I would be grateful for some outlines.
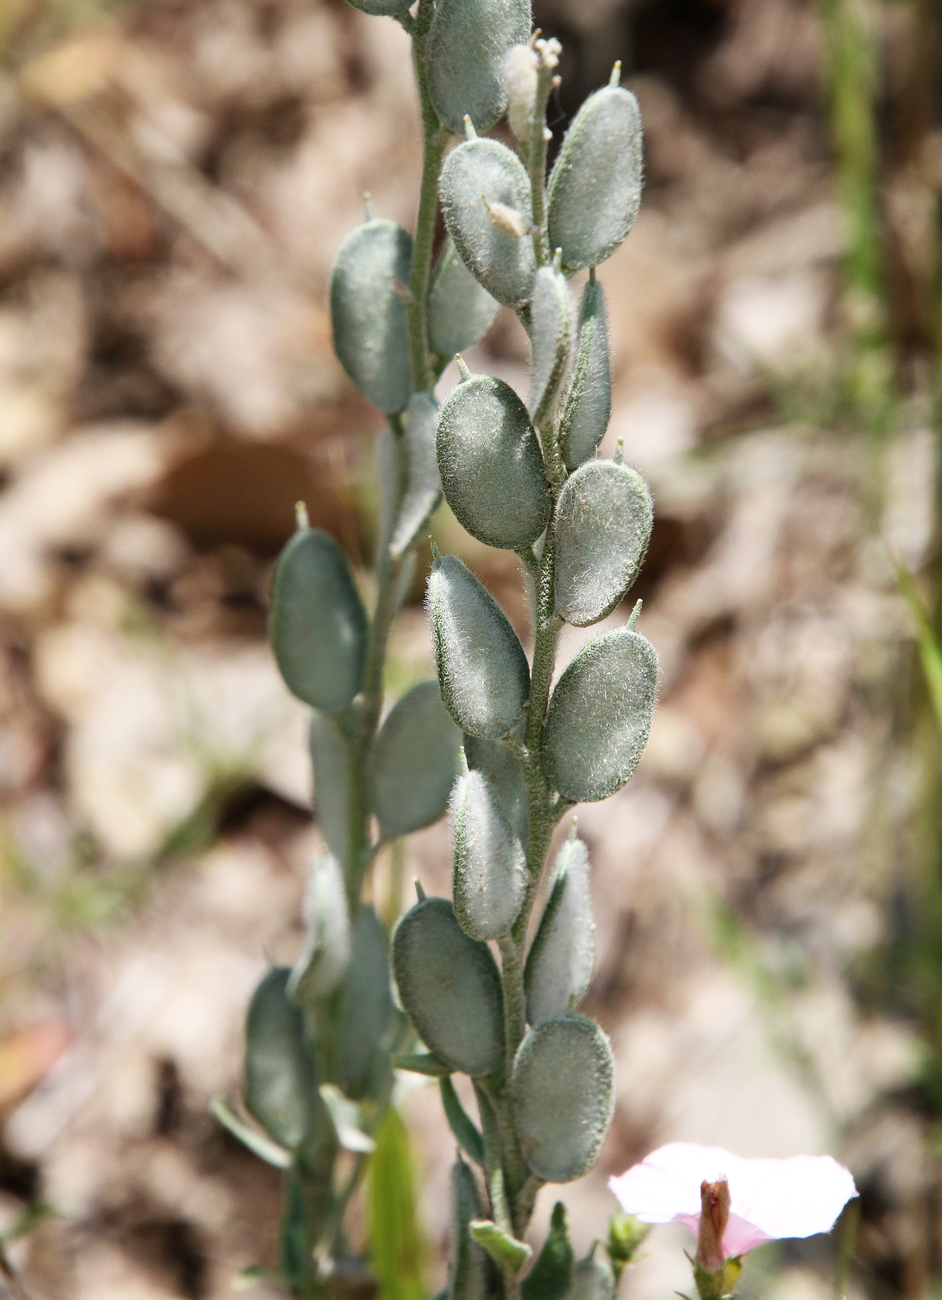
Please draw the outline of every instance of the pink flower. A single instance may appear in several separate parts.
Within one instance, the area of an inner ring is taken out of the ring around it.
[[[722,1233],[722,1250],[727,1259],[738,1256],[769,1240],[804,1237],[831,1230],[844,1205],[858,1194],[851,1173],[830,1156],[796,1156],[779,1159],[753,1159],[740,1157],[722,1148],[688,1143],[670,1143],[655,1150],[642,1162],[608,1183],[624,1210],[647,1223],[681,1222],[697,1235],[701,1216],[701,1185],[728,1181],[730,1198],[729,1215]]]

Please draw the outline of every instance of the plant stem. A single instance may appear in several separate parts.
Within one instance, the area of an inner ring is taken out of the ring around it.
[[[527,160],[531,189],[531,200],[534,248],[538,267],[549,265],[552,259],[549,243],[545,194],[545,178],[548,141],[550,137],[545,125],[547,105],[554,78],[554,70],[541,60],[538,72],[537,89],[533,110],[531,132],[527,153]]]

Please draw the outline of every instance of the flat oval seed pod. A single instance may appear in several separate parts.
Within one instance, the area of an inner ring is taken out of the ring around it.
[[[593,971],[595,952],[594,936],[595,928],[590,897],[587,847],[581,840],[572,839],[563,846],[556,860],[554,883],[524,968],[528,1021],[532,1024],[571,1012],[587,992]]]
[[[634,224],[640,206],[642,177],[642,138],[640,113],[635,95],[621,87],[607,87],[594,93],[583,103],[565,137],[552,172],[548,189],[548,224],[551,247],[562,249],[563,263],[571,271],[599,265],[616,251]]]
[[[452,239],[447,237],[430,286],[428,305],[429,337],[432,352],[447,359],[470,348],[488,332],[500,305],[482,286],[467,268],[458,254]]]
[[[560,427],[560,446],[567,468],[572,470],[592,456],[605,434],[611,416],[612,402],[611,362],[608,341],[606,308],[602,286],[597,280],[590,280],[585,287],[581,305],[575,371],[567,397]]]
[[[373,908],[361,903],[353,931],[352,952],[342,993],[339,1015],[338,1080],[346,1096],[358,1101],[368,1094],[373,1083],[382,1084],[384,1080],[377,1077],[377,1053],[389,1026],[394,1009],[390,984],[388,943],[385,931]]]
[[[544,732],[543,765],[551,782],[564,798],[575,802],[606,799],[629,780],[637,766],[649,734],[656,694],[657,658],[653,646],[645,637],[624,627],[597,637],[583,648],[560,677],[550,703]]]
[[[448,1300],[485,1300],[490,1291],[490,1269],[486,1252],[471,1238],[470,1222],[480,1219],[485,1212],[475,1179],[469,1167],[459,1155],[452,1169],[450,1186],[451,1198],[451,1213],[449,1229]]]
[[[387,716],[376,738],[370,761],[370,787],[371,807],[388,837],[407,834],[432,824],[445,812],[452,788],[460,770],[459,757],[461,733],[443,706],[437,681],[427,681],[418,684],[399,700]]]
[[[469,767],[485,775],[496,794],[514,834],[525,848],[528,841],[529,821],[529,800],[524,776],[520,764],[508,746],[500,741],[484,739],[466,734],[464,738],[465,753]]]
[[[509,621],[484,587],[455,556],[437,557],[428,581],[427,607],[433,634],[440,689],[445,706],[457,724],[468,734],[497,740],[514,729],[522,717],[529,694],[529,669],[523,648]]]
[[[323,531],[304,527],[297,530],[279,557],[274,576],[270,622],[270,638],[279,671],[291,692],[314,708],[336,711],[348,706],[362,687],[367,639],[367,618],[344,555],[333,538]]]
[[[383,412],[398,412],[406,408],[411,394],[411,375],[406,312],[403,291],[409,280],[413,241],[406,231],[390,220],[372,218],[354,229],[342,241],[335,257],[330,284],[330,302],[334,349],[345,371],[366,399]]]
[[[648,484],[635,470],[613,461],[594,460],[579,467],[565,483],[556,506],[556,610],[568,623],[584,627],[603,618],[620,602],[636,578],[649,543],[653,521],[653,504]]]
[[[533,544],[548,524],[553,499],[545,475],[541,450],[525,407],[511,386],[498,379],[481,375],[458,384],[445,400],[439,415],[437,438],[438,461],[444,495],[455,516],[473,537],[492,546],[515,550]]]
[[[460,928],[449,900],[428,897],[411,908],[399,921],[392,940],[393,968],[400,1001],[426,1046],[453,1069],[479,1078],[500,1068],[503,1050],[503,1019],[501,986],[497,968],[486,944],[470,939]]]
[[[563,1183],[583,1176],[594,1164],[611,1121],[614,1107],[613,1088],[613,1060],[609,1041],[597,1025],[584,1017],[572,1015],[543,1021],[528,1032],[516,1054],[510,1088],[514,1121],[525,1157],[533,1173],[548,1182]]]
[[[309,726],[309,750],[312,764],[314,784],[314,806],[321,832],[332,854],[342,864],[346,859],[348,824],[348,791],[347,768],[349,757],[347,743],[333,716],[316,709],[311,715]]]
[[[347,0],[352,6],[368,14],[376,16],[393,16],[405,13],[414,4],[414,0]]]
[[[492,127],[507,107],[507,94],[503,66],[507,50],[513,45],[529,40],[532,23],[530,0],[437,0],[428,45],[429,90],[434,107],[441,121],[456,134],[463,134],[465,115],[469,116],[477,130],[482,132]]]
[[[342,868],[334,856],[328,852],[315,858],[305,893],[302,914],[306,932],[303,947],[288,980],[287,992],[297,1006],[312,1007],[330,996],[342,981],[350,960],[352,938],[350,917]]]
[[[428,394],[420,393],[411,398],[406,416],[402,450],[406,459],[406,488],[397,516],[390,542],[391,553],[396,557],[404,555],[424,533],[441,499],[441,488],[436,451],[437,403]]]
[[[446,226],[463,262],[480,284],[499,302],[516,307],[530,299],[536,268],[533,242],[528,232],[532,224],[530,182],[522,163],[510,149],[494,140],[474,139],[461,144],[447,156],[440,178],[440,195]]]
[[[473,939],[492,940],[508,934],[518,915],[523,902],[527,882],[526,861],[523,849],[511,828],[490,783],[480,772],[469,771],[457,778],[451,802],[454,841],[453,890],[454,913],[463,931]]]
[[[530,408],[534,424],[540,426],[547,415],[554,413],[561,388],[567,375],[572,347],[573,322],[571,297],[565,277],[551,267],[543,267],[537,272],[531,304],[531,335],[533,359]]]
[[[290,970],[279,966],[267,972],[256,989],[248,1008],[244,1068],[244,1098],[247,1109],[272,1137],[289,1149],[297,1147],[313,1130],[316,1115],[317,1083],[314,1064],[305,1046],[303,1015],[289,998],[287,987]]]

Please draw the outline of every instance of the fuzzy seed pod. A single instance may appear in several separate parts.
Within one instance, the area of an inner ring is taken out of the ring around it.
[[[346,860],[348,827],[348,770],[349,754],[347,742],[333,715],[315,709],[310,716],[308,737],[314,787],[314,807],[320,830],[331,853],[341,863]]]
[[[331,853],[317,855],[314,861],[305,894],[302,913],[306,931],[303,948],[289,978],[287,992],[295,1004],[302,1007],[314,1007],[332,994],[342,981],[350,960],[352,936],[350,918],[342,868]]]
[[[553,268],[543,267],[537,272],[531,304],[531,333],[533,361],[530,409],[534,424],[541,427],[545,418],[554,413],[561,388],[567,376],[572,348],[573,318],[571,297],[565,277]]]
[[[387,716],[375,740],[370,762],[371,806],[387,837],[407,834],[432,824],[444,813],[454,783],[459,774],[459,756],[461,733],[444,708],[436,680],[417,684],[399,700]]]
[[[585,286],[581,305],[574,376],[567,396],[560,428],[560,446],[567,468],[573,470],[593,456],[608,427],[612,406],[611,360],[608,342],[606,309],[602,284],[591,279]]]
[[[388,943],[385,930],[373,908],[367,904],[360,904],[353,932],[351,957],[343,987],[338,1018],[340,1029],[338,1048],[338,1082],[347,1098],[357,1101],[370,1094],[374,1084],[385,1084],[385,1074],[377,1069],[377,1057],[394,1011],[390,984]]]
[[[532,1024],[573,1011],[588,989],[593,970],[595,953],[594,935],[595,929],[590,896],[587,847],[580,839],[571,838],[562,848],[556,860],[554,882],[526,963],[525,976],[528,1021]]]
[[[507,51],[513,44],[528,40],[532,24],[530,0],[437,0],[428,46],[429,90],[435,110],[443,123],[457,134],[462,134],[465,116],[470,117],[475,129],[482,132],[494,125],[508,104],[504,73],[504,62]]]
[[[313,1132],[316,1117],[317,1083],[315,1066],[305,1044],[303,1017],[288,995],[287,985],[290,974],[289,968],[277,967],[268,971],[256,989],[248,1009],[244,1066],[244,1098],[247,1109],[271,1136],[289,1150],[294,1149]]]
[[[454,787],[451,803],[454,842],[453,899],[456,918],[466,934],[478,940],[496,939],[508,933],[516,920],[523,902],[527,880],[525,853],[519,841],[513,833],[492,787],[480,772],[468,771],[460,776]]]
[[[467,761],[471,770],[479,771],[485,776],[496,793],[508,822],[518,840],[525,848],[528,842],[529,820],[528,792],[520,763],[507,745],[500,741],[484,739],[465,734],[464,745]]]
[[[430,345],[434,353],[446,359],[469,349],[485,335],[493,322],[500,305],[468,270],[458,253],[452,238],[447,238],[438,262],[429,291],[428,309]]]

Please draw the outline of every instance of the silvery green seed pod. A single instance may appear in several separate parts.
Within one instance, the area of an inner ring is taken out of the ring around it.
[[[507,103],[507,91],[504,78],[504,59],[509,46],[528,40],[532,24],[530,0],[437,0],[428,43],[429,92],[440,120],[455,133],[462,134],[465,115],[469,116],[477,131],[489,130],[503,113]]]
[[[590,96],[582,105],[566,135],[553,168],[548,189],[548,225],[551,247],[562,249],[563,264],[571,271],[596,266],[612,255],[627,236],[637,217],[641,197],[642,167],[641,122],[637,101],[632,93],[618,86],[608,86]]]
[[[554,414],[561,388],[567,376],[572,348],[573,321],[571,296],[565,277],[553,268],[544,266],[537,272],[531,304],[531,336],[533,357],[530,408],[534,424],[541,427],[546,417]]]
[[[653,504],[648,484],[635,470],[613,461],[595,460],[580,466],[565,483],[556,506],[556,611],[571,625],[586,626],[602,619],[620,602],[636,578],[648,546],[653,522]]]
[[[560,427],[560,446],[567,468],[573,470],[592,456],[605,434],[611,416],[612,400],[611,362],[608,342],[606,308],[602,286],[597,280],[590,280],[585,286],[581,305],[575,371],[567,397]]]
[[[466,267],[458,254],[452,239],[447,237],[438,261],[429,292],[428,310],[430,346],[434,354],[447,359],[470,348],[484,336],[492,324],[500,305],[482,286]]]
[[[291,972],[286,968],[273,968],[266,973],[254,993],[248,1010],[244,1067],[244,1098],[247,1109],[269,1134],[284,1146],[292,1150],[312,1133],[316,1115],[317,1085],[315,1065],[305,1045],[303,1015],[289,998],[286,987]]]
[[[597,636],[580,651],[559,679],[551,700],[544,731],[543,763],[549,779],[563,797],[574,802],[601,800],[610,796],[630,779],[641,757],[650,729],[656,693],[657,658],[653,646],[640,634],[624,628]]]
[[[441,498],[441,488],[436,451],[437,403],[428,394],[421,393],[412,396],[406,415],[403,446],[407,467],[406,489],[400,505],[390,541],[390,548],[394,557],[402,557],[425,532]]]
[[[294,694],[313,707],[335,712],[350,705],[363,683],[367,637],[367,618],[343,553],[333,538],[323,531],[302,527],[298,529],[281,553],[275,570],[270,618],[270,637],[276,661],[285,683]]]
[[[432,824],[445,812],[452,787],[460,771],[459,758],[461,733],[443,706],[437,682],[427,681],[418,684],[399,700],[387,716],[375,740],[370,761],[370,789],[371,807],[387,837],[403,835]]]
[[[348,825],[348,772],[349,754],[347,742],[333,715],[314,709],[309,722],[309,749],[313,771],[315,811],[321,832],[330,851],[339,862],[346,862]]]
[[[465,380],[453,389],[441,407],[437,431],[437,451],[441,481],[446,500],[460,523],[477,539],[495,547],[517,550],[532,544],[544,532],[553,505],[545,474],[541,450],[525,407],[512,388],[499,379],[482,375]]]
[[[514,834],[525,848],[528,842],[529,824],[529,804],[525,779],[519,762],[509,747],[501,741],[484,739],[466,734],[463,739],[468,767],[485,775],[496,793]]]
[[[459,927],[449,900],[428,897],[412,907],[398,922],[392,940],[393,968],[400,1001],[426,1046],[452,1068],[477,1078],[499,1070],[503,1052],[503,1016],[500,977],[487,944],[469,938]]]
[[[523,648],[509,621],[484,587],[455,556],[437,557],[428,581],[427,607],[433,634],[440,689],[446,708],[463,731],[478,737],[497,739],[510,733],[521,720],[529,694],[529,669]]]
[[[311,1007],[329,997],[342,981],[350,959],[352,937],[351,924],[342,869],[335,857],[329,853],[317,855],[313,864],[305,893],[302,914],[306,932],[302,950],[291,972],[287,987],[289,996],[300,1007]]]
[[[572,1287],[569,1293],[570,1300],[615,1300],[616,1290],[616,1281],[612,1267],[607,1257],[599,1251],[577,1262],[575,1268]]]
[[[330,302],[334,349],[344,369],[365,398],[384,413],[404,411],[411,395],[411,373],[405,300],[410,273],[412,246],[410,235],[390,219],[370,219],[352,230],[340,244],[334,262],[330,284]]]
[[[582,1176],[593,1166],[611,1121],[614,1106],[613,1089],[613,1059],[608,1039],[594,1022],[576,1014],[544,1020],[528,1032],[516,1054],[510,1088],[513,1119],[525,1157],[533,1173],[547,1182],[567,1182]]]
[[[459,1154],[452,1169],[451,1178],[451,1210],[447,1300],[485,1300],[489,1293],[489,1265],[486,1253],[474,1242],[470,1232],[470,1224],[481,1217],[485,1212],[472,1171]]]
[[[339,1015],[338,1080],[346,1096],[358,1101],[370,1092],[372,1085],[385,1083],[384,1077],[377,1078],[377,1057],[393,1013],[393,1003],[390,985],[388,944],[385,931],[373,908],[361,903],[354,928],[351,957],[342,991]],[[389,1055],[384,1054],[387,1069]]]
[[[468,771],[457,778],[451,800],[454,842],[453,897],[455,915],[463,931],[473,939],[492,940],[508,934],[520,911],[527,885],[526,859],[522,846],[514,834],[489,782],[480,772]]]
[[[506,146],[489,139],[470,139],[448,154],[440,178],[440,195],[446,227],[463,261],[480,284],[499,302],[516,307],[530,299],[536,268],[533,242],[528,232],[532,224],[530,182],[522,163]]]
[[[394,16],[406,13],[413,4],[415,0],[347,0],[352,6],[368,14],[376,16]]]
[[[556,861],[554,883],[526,962],[525,977],[528,1021],[532,1024],[573,1011],[588,989],[593,970],[595,951],[594,938],[595,928],[590,897],[587,847],[580,839],[570,839],[561,849]]]

